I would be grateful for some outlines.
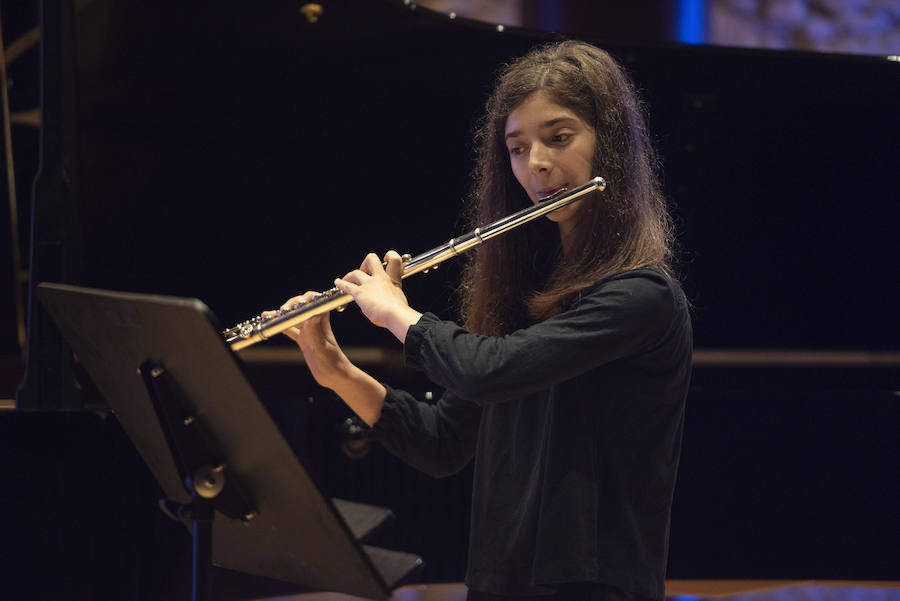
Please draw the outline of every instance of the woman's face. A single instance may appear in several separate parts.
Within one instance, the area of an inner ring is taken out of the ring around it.
[[[505,128],[506,143],[513,173],[534,204],[564,188],[572,189],[587,182],[596,175],[591,172],[596,142],[595,130],[571,110],[554,102],[541,90],[528,97],[509,114]],[[561,233],[564,237],[573,227],[581,202],[577,202],[547,214],[548,218],[559,224]]]

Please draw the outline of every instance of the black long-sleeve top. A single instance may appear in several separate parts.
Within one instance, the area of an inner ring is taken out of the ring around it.
[[[587,288],[566,312],[503,337],[479,336],[427,313],[408,331],[404,350],[407,364],[425,371],[429,378],[447,391],[436,404],[421,403],[405,392],[389,388],[374,434],[389,450],[416,468],[438,476],[456,472],[475,456],[469,560],[466,582],[470,589],[504,595],[538,595],[549,592],[554,583],[599,582],[647,598],[663,599],[670,511],[680,450],[685,399],[690,376],[692,339],[688,306],[679,286],[657,270],[645,268],[614,275]]]

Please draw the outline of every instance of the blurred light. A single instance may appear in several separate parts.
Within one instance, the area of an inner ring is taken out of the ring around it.
[[[677,0],[677,38],[680,42],[692,44],[701,44],[705,42],[706,36],[706,0]]]

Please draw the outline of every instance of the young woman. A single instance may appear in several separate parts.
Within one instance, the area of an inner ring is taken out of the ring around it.
[[[469,564],[466,580],[470,599],[663,599],[670,510],[680,449],[684,404],[691,368],[692,340],[688,306],[670,267],[672,231],[638,101],[626,74],[606,52],[578,41],[539,47],[501,72],[476,137],[479,151],[470,217],[472,228],[500,218],[565,188],[573,188],[600,174],[609,188],[549,214],[544,226],[529,224],[489,241],[470,255],[461,287],[462,326],[410,308],[401,289],[402,259],[392,250],[382,259],[370,253],[359,268],[334,283],[353,297],[371,323],[389,329],[404,345],[405,360],[447,391],[436,404],[427,404],[377,381],[351,363],[339,348],[325,315],[285,332],[297,342],[316,381],[336,392],[373,430],[373,436],[411,465],[435,475],[453,474],[475,457]],[[310,299],[311,292],[285,302],[285,307]]]

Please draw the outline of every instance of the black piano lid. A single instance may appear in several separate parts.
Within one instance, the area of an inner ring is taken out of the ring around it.
[[[333,2],[317,25],[308,24],[292,2],[178,3],[93,3],[79,16],[81,192],[86,230],[87,286],[202,297],[226,323],[237,322],[302,290],[328,287],[333,278],[356,266],[364,253],[392,248],[415,254],[463,231],[459,216],[472,162],[471,132],[499,64],[559,35],[476,22],[394,2]],[[596,40],[624,63],[641,89],[662,161],[663,181],[680,229],[683,280],[696,309],[697,347],[895,349],[898,343],[894,301],[900,173],[893,165],[900,122],[895,106],[900,93],[899,63],[876,57]],[[456,267],[448,266],[444,276],[427,276],[406,285],[415,302],[445,313]],[[384,343],[379,333],[359,325],[351,310],[339,319],[347,325],[346,344]]]

